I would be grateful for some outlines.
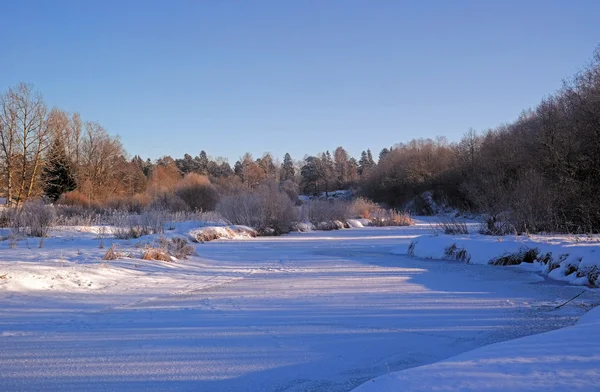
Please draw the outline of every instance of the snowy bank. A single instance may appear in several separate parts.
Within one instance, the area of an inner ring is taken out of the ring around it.
[[[382,392],[453,391],[520,392],[531,391],[560,392],[575,391],[590,392],[599,390],[600,370],[600,355],[594,342],[600,341],[600,307],[596,307],[581,318],[577,325],[545,333],[485,346],[433,364],[396,372],[373,379],[358,387],[354,392]]]
[[[415,237],[407,249],[398,249],[392,253],[407,254],[412,256],[427,259],[458,260],[473,264],[516,265],[547,275],[553,279],[566,281],[575,284],[599,286],[598,276],[600,272],[600,242],[596,239],[591,238],[583,240],[581,238],[566,236],[534,236],[530,237],[514,236],[497,237],[478,235],[454,236],[439,235]]]
[[[188,234],[193,241],[201,243],[219,239],[245,239],[257,237],[257,231],[247,226],[234,225],[232,226],[208,226],[190,230]]]

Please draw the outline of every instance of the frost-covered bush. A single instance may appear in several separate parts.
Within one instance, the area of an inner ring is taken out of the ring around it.
[[[37,201],[25,203],[20,209],[13,209],[10,213],[10,226],[14,233],[34,237],[39,237],[43,238],[47,236],[50,228],[54,225],[55,219],[55,212],[52,206],[45,205],[41,202]]]
[[[138,215],[130,215],[125,213],[115,216],[114,225],[115,226],[114,233],[115,238],[120,239],[125,239],[138,238],[142,236],[153,234],[160,234],[164,232],[168,214],[164,211],[158,210],[150,210]]]
[[[408,212],[400,212],[393,210],[381,210],[371,221],[372,225],[381,227],[394,226],[409,226],[414,225],[414,221]]]
[[[330,226],[334,229],[337,225],[333,224],[329,225],[335,221],[345,222],[350,216],[350,205],[348,202],[340,200],[333,200],[329,201],[323,200],[312,200],[305,205],[305,210],[307,214],[308,221],[310,222],[318,228],[325,223]]]
[[[381,211],[381,207],[376,203],[363,197],[359,197],[353,200],[349,208],[350,215],[354,218],[372,219]]]
[[[256,191],[249,191],[223,197],[217,206],[217,210],[223,217],[227,221],[232,224],[249,226],[254,228],[262,235],[266,235],[270,234],[277,235],[288,233],[298,219],[298,215],[294,204],[286,194],[280,190],[277,184],[273,183],[262,184]]]

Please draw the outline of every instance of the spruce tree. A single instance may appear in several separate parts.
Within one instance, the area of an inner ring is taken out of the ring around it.
[[[286,153],[283,160],[281,176],[281,181],[291,180],[293,181],[295,177],[295,170],[293,162],[291,157],[289,153]]]
[[[58,136],[52,143],[48,153],[47,160],[42,173],[43,189],[45,196],[53,202],[57,201],[62,194],[74,190],[77,185],[70,162],[67,156],[63,141]]]
[[[383,148],[380,153],[379,156],[379,163],[381,163],[386,156],[390,153],[390,150],[386,148]]]

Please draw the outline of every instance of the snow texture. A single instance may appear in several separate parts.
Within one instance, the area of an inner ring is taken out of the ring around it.
[[[538,260],[531,263],[521,263],[517,267],[542,273],[553,279],[565,281],[574,284],[589,285],[596,286],[600,284],[596,278],[600,269],[600,238],[596,237],[556,236],[506,236],[500,237],[477,235],[454,236],[448,235],[425,235],[414,239],[408,249],[404,246],[394,250],[392,253],[401,254],[409,253],[413,256],[424,259],[457,259],[473,264],[492,264],[502,257],[510,255],[523,254],[529,250],[535,250]]]
[[[598,327],[592,313],[574,327],[570,327],[600,299],[599,291],[591,289],[558,310],[554,308],[580,293],[583,288],[542,279],[539,274],[522,269],[446,262],[434,262],[391,253],[401,245],[406,251],[412,239],[432,232],[428,220],[409,227],[360,228],[327,232],[294,233],[283,237],[233,239],[194,244],[199,256],[174,262],[140,260],[143,247],[160,239],[155,235],[133,240],[113,240],[98,228],[61,228],[53,230],[41,249],[36,239],[21,240],[12,249],[8,240],[0,241],[0,391],[307,391],[348,392],[366,382],[398,391],[404,376],[396,372],[388,383],[386,374],[411,368],[421,385],[449,388],[460,380],[464,386],[484,384],[507,391],[526,383],[529,375],[548,390],[594,390],[597,386]],[[166,238],[187,236],[199,224],[184,222],[165,234]],[[110,262],[101,259],[112,244],[122,256]],[[450,357],[460,358],[452,365],[438,363]],[[528,337],[533,341],[512,339],[550,331],[556,332]],[[515,376],[501,376],[504,371],[515,371]],[[434,367],[429,371],[418,370],[426,365]],[[487,364],[473,358],[490,358]],[[509,346],[488,345],[503,342]]]
[[[466,353],[429,365],[392,373],[369,381],[358,388],[354,392],[409,392],[428,391],[485,392],[568,391],[592,392],[600,390],[600,355],[597,344],[600,339],[600,306],[585,315],[575,326],[482,347]]]

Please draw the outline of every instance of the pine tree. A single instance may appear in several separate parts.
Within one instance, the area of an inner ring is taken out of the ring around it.
[[[55,202],[64,193],[74,190],[77,186],[71,165],[67,156],[65,147],[61,138],[57,137],[52,143],[48,153],[46,163],[42,173],[43,189],[45,196],[53,202]]]
[[[204,150],[202,150],[199,156],[195,157],[197,171],[201,174],[203,174],[207,175],[208,173],[209,160],[207,154]]]
[[[369,168],[375,165],[375,163],[373,159],[372,154],[370,150],[371,149],[367,149],[367,157]]]
[[[379,154],[379,163],[381,163],[384,159],[390,152],[390,150],[386,148],[383,148]]]
[[[375,164],[370,149],[367,149],[367,151],[362,151],[360,160],[358,161],[359,165],[358,172],[361,176],[367,173]]]
[[[366,151],[362,151],[361,156],[361,157],[358,162],[358,174],[362,176],[368,169],[369,165],[368,157]]]
[[[234,170],[235,175],[237,175],[241,179],[243,175],[243,166],[242,164],[239,160],[235,162],[233,172]]]
[[[295,170],[293,162],[291,157],[289,153],[286,153],[284,157],[284,158],[281,170],[281,181],[283,182],[287,180],[291,180],[293,181],[295,177]]]

